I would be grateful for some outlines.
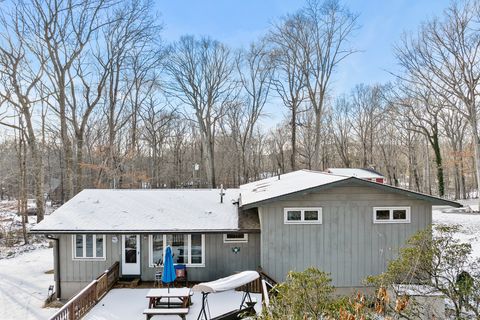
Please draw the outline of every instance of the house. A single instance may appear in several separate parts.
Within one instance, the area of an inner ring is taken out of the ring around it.
[[[342,176],[351,177],[355,177],[379,183],[385,183],[385,177],[380,173],[372,169],[368,168],[362,168],[364,169],[356,168],[328,168],[327,171],[329,173]]]
[[[69,298],[115,262],[120,261],[121,277],[138,277],[145,281],[154,279],[155,265],[163,256],[163,250],[169,244],[173,250],[175,263],[187,265],[189,277],[192,281],[209,281],[238,271],[255,269],[261,266],[265,272],[278,281],[284,280],[289,270],[301,271],[312,265],[331,273],[334,285],[340,288],[359,288],[366,276],[383,272],[388,261],[396,256],[399,249],[411,235],[431,224],[432,218],[432,205],[462,206],[455,202],[357,178],[305,170],[301,170],[250,183],[226,191],[201,189],[153,190],[85,190],[81,192],[32,229],[31,233],[41,233],[57,240],[54,260],[57,292],[61,298]]]

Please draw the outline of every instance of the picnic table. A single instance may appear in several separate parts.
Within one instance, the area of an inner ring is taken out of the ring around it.
[[[189,310],[190,300],[192,293],[190,288],[158,288],[156,289],[150,289],[145,297],[149,299],[148,309],[145,309],[143,313],[146,315],[146,319],[148,320],[155,315],[177,315],[184,319]]]

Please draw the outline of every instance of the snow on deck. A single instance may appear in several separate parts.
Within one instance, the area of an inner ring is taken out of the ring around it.
[[[148,299],[145,297],[149,289],[113,289],[83,318],[86,320],[118,320],[122,319],[137,320],[144,320],[145,316],[142,311],[148,307]],[[208,299],[211,318],[233,310],[238,309],[242,298],[242,292],[230,290],[225,292],[210,294]],[[192,320],[197,318],[201,308],[201,301],[202,295],[199,293],[194,293],[192,297],[192,304],[186,317],[186,320]],[[257,301],[255,308],[257,312],[261,311],[261,294],[251,294],[252,298]],[[174,320],[178,320],[179,316],[174,315],[170,316],[156,316],[151,319]]]
[[[240,186],[241,198],[241,206],[246,205],[300,191],[327,184],[346,179],[349,177],[340,176],[327,173],[307,170],[299,170],[289,173],[280,175],[280,179],[276,176],[242,185]]]
[[[194,190],[190,189],[124,190],[88,189],[81,192],[58,209],[50,216],[31,230],[52,232],[59,231],[143,231],[147,230],[164,231],[238,230],[238,207],[232,201],[238,201],[239,189],[229,189],[224,191],[223,203],[220,203],[220,189],[214,189]]]
[[[34,251],[24,253],[12,259],[0,259],[0,319],[11,319],[34,320],[46,319],[55,313],[58,309],[46,308],[42,308],[43,304],[47,297],[49,285],[54,285],[54,278],[53,274],[46,274],[45,272],[53,269],[53,249],[38,249]]]

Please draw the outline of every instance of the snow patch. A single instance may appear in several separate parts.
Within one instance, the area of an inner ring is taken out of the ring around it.
[[[57,310],[52,308],[42,308],[43,304],[47,297],[49,286],[54,284],[54,278],[53,273],[45,273],[53,269],[53,249],[40,249],[19,255],[12,259],[6,259],[0,260],[0,319],[11,319],[34,320],[46,319],[53,315]]]
[[[476,213],[468,213],[458,210],[463,208],[454,208],[442,206],[434,206],[432,214],[433,224],[460,225],[460,230],[456,235],[457,239],[463,242],[472,244],[472,256],[475,258],[480,258],[480,214]],[[473,199],[471,200],[459,200],[463,205],[471,207],[474,210],[478,210],[478,199]]]

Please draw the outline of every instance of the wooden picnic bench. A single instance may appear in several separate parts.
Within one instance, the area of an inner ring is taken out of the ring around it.
[[[144,314],[146,315],[146,320],[148,320],[152,317],[156,315],[177,315],[181,317],[181,319],[185,319],[185,315],[188,314],[189,310],[188,308],[148,308],[150,309],[145,309],[143,313]]]
[[[191,301],[190,298],[192,293],[189,288],[164,288],[160,289],[150,289],[145,297],[149,300],[148,308],[143,311],[147,320],[156,315],[177,315],[184,319],[186,314],[188,314]]]

